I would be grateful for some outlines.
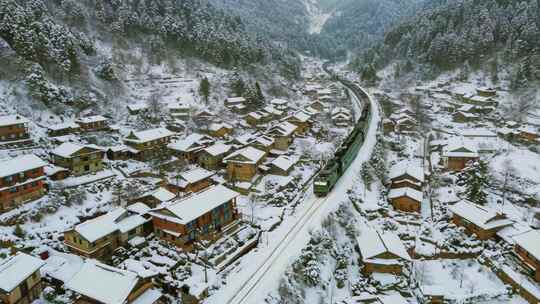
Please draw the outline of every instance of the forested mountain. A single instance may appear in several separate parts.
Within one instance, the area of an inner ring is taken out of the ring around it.
[[[407,71],[419,66],[428,74],[434,75],[442,71],[456,68],[465,65],[475,68],[487,62],[495,75],[501,62],[517,66],[511,80],[515,87],[523,86],[529,80],[537,80],[540,76],[540,53],[539,6],[536,0],[513,1],[501,0],[451,0],[446,1],[437,1],[438,5],[392,28],[385,34],[383,42],[363,53],[355,65],[364,69],[380,68],[396,59],[403,60],[402,68]]]
[[[0,42],[3,58],[9,53],[6,63],[10,68],[0,72],[0,77],[16,77],[16,70],[22,70],[32,95],[44,100],[64,101],[82,96],[73,96],[68,87],[80,85],[95,77],[107,81],[116,81],[112,66],[124,64],[120,57],[123,51],[129,55],[129,49],[138,48],[155,64],[169,57],[183,57],[194,56],[223,67],[241,67],[246,65],[280,61],[286,53],[272,45],[267,38],[247,30],[242,20],[204,1],[196,0],[29,0],[0,0]]]
[[[326,5],[326,9],[332,10],[332,16],[326,22],[319,37],[328,48],[328,56],[342,55],[348,50],[360,50],[370,46],[382,38],[385,32],[395,23],[403,18],[412,14],[418,11],[426,1],[424,0],[343,0],[339,1],[325,0],[321,0],[321,5]]]

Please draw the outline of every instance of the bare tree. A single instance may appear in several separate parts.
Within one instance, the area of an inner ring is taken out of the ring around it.
[[[148,97],[147,104],[149,111],[149,112],[154,120],[157,120],[161,115],[162,110],[160,102],[161,96],[162,98],[162,91],[158,91],[153,93]]]
[[[511,110],[512,114],[518,118],[517,120],[521,122],[526,117],[528,112],[536,107],[538,103],[538,92],[535,90],[529,90],[520,93],[517,97],[515,103],[511,105]]]
[[[503,182],[501,192],[502,190],[502,207],[504,207],[505,202],[507,193],[509,188],[509,184],[510,178],[516,174],[516,170],[512,163],[510,159],[506,159],[503,163],[502,168],[502,172]]]

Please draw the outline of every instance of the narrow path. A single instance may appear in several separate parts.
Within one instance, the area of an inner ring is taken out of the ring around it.
[[[262,248],[252,256],[247,269],[231,274],[228,279],[231,288],[224,288],[207,300],[205,303],[250,304],[263,303],[269,291],[277,289],[281,278],[289,265],[305,246],[309,240],[311,231],[318,228],[324,217],[337,207],[339,203],[347,199],[346,191],[352,187],[357,180],[358,173],[363,163],[369,160],[376,142],[376,135],[380,120],[379,108],[372,97],[368,94],[372,112],[368,131],[364,142],[352,165],[345,173],[330,194],[325,198],[317,198],[311,193],[305,200],[309,207],[302,212],[292,226],[283,227],[282,229],[288,229],[281,237],[271,240],[271,245],[267,248]],[[352,96],[358,104],[361,100],[356,96]],[[244,273],[249,270],[249,274]]]

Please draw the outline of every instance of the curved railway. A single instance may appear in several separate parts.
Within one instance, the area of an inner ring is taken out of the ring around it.
[[[297,239],[305,227],[307,227],[310,221],[325,204],[329,199],[328,195],[327,197],[315,197],[311,204],[292,226],[290,230],[281,238],[277,244],[251,274],[243,278],[243,283],[226,302],[219,302],[230,304],[250,304],[254,303],[252,299],[257,297],[256,292],[267,277],[273,277],[270,273],[278,260],[288,259],[290,247],[294,247],[298,245]],[[355,159],[358,153],[364,144],[365,137],[367,133],[372,114],[370,98],[364,90],[357,85],[349,81],[335,77],[340,82],[355,94],[358,101],[365,100],[360,117],[357,121],[356,126],[343,143],[336,151],[333,160],[342,162],[339,166],[341,171],[339,177],[342,177]],[[327,194],[333,193],[332,190],[339,180],[338,177]],[[324,68],[326,72],[332,75],[325,64]],[[263,290],[267,290],[264,283]],[[325,167],[326,168],[330,162],[328,162]]]

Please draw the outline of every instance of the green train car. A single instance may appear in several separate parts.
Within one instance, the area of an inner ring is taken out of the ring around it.
[[[355,127],[342,144],[337,150],[333,158],[329,160],[320,172],[314,182],[314,192],[316,196],[321,197],[328,195],[344,173],[350,166],[356,157],[361,147],[364,140],[365,131],[369,120],[369,104],[367,103],[364,108],[360,117]],[[345,81],[340,81],[360,97],[365,97],[364,92],[349,82]]]

